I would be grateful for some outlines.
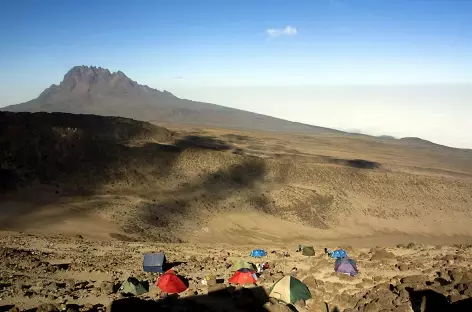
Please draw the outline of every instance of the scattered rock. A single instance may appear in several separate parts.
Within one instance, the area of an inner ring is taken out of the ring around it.
[[[380,303],[371,301],[373,302],[371,302],[367,303],[364,307],[363,311],[366,312],[377,312],[381,310],[382,306]]]
[[[413,276],[408,276],[401,279],[401,282],[404,284],[424,283],[427,281],[428,281],[428,277],[423,275],[411,275]]]
[[[310,299],[305,302],[307,310],[311,312],[328,312],[328,308],[326,303],[321,299],[319,298],[315,298],[317,299]]]
[[[36,312],[59,312],[59,310],[55,305],[51,304],[43,304],[38,307],[37,306]]]
[[[405,264],[401,264],[397,266],[400,271],[409,271],[411,269],[409,265]]]
[[[399,305],[392,310],[390,311],[395,312],[412,312],[412,309],[410,304],[405,304],[407,303]],[[424,312],[426,311],[421,311]]]
[[[281,303],[278,303],[270,305],[267,309],[268,312],[292,312],[292,310],[286,305]]]
[[[115,286],[113,282],[105,281],[103,281],[100,286],[100,291],[105,294],[108,295],[113,294],[115,291]]]

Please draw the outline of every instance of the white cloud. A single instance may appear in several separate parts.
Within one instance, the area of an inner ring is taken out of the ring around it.
[[[271,28],[266,30],[267,35],[270,37],[289,36],[293,36],[297,34],[297,30],[295,27],[291,26],[287,26],[284,28]]]

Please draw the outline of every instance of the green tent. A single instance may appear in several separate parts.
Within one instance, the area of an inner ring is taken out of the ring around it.
[[[130,277],[121,285],[120,290],[120,292],[124,294],[139,296],[140,295],[148,292],[148,291],[144,285],[135,278],[134,277]]]
[[[300,300],[307,300],[313,297],[312,296],[308,288],[304,283],[292,276],[285,276],[274,284],[270,290],[269,297],[282,301],[288,304],[292,304]]]
[[[254,270],[255,272],[256,268],[255,265],[253,263],[245,261],[246,260],[236,260],[238,261],[234,262],[230,269],[232,271],[237,271],[241,269],[245,269]]]
[[[313,247],[311,246],[304,246],[302,249],[302,255],[307,256],[315,256],[315,251]]]

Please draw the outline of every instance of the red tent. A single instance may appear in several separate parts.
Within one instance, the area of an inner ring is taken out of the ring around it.
[[[159,277],[156,284],[162,291],[170,294],[179,293],[184,291],[188,288],[187,287],[181,279],[171,270],[169,270]]]
[[[254,271],[247,269],[243,268],[235,272],[235,274],[227,281],[232,284],[241,284],[239,285],[248,284],[255,284],[256,280],[253,275]]]

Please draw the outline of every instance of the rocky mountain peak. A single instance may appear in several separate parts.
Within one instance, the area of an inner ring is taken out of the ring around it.
[[[100,67],[90,66],[85,66],[75,66],[66,73],[62,82],[61,81],[61,86],[69,88],[71,90],[75,88],[79,84],[89,86],[103,82],[107,83],[113,79],[113,77],[118,75],[123,78],[131,82],[132,82],[124,73],[120,72],[112,74],[108,69]]]

